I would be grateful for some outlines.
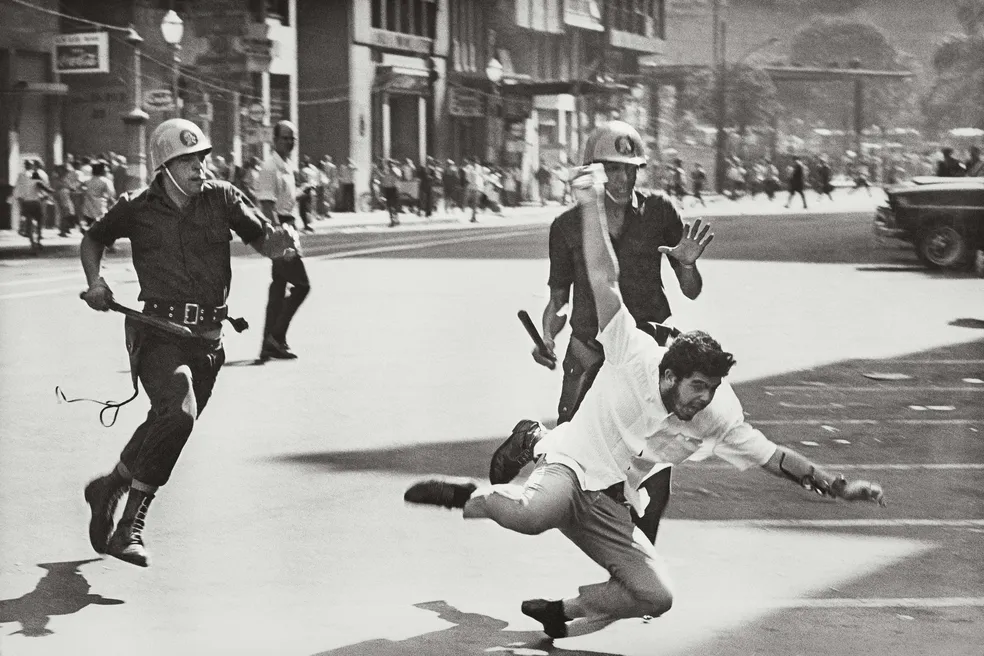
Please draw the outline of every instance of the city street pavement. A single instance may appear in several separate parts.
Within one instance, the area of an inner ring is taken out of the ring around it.
[[[662,618],[624,620],[595,632],[550,642],[518,608],[523,598],[561,598],[608,576],[555,531],[529,538],[445,510],[405,506],[401,494],[412,482],[431,475],[486,477],[489,455],[519,418],[553,421],[561,376],[534,365],[516,310],[538,314],[546,301],[545,228],[554,211],[529,213],[530,230],[474,229],[394,242],[382,225],[352,224],[333,233],[345,249],[308,256],[313,292],[293,323],[289,340],[300,359],[253,366],[260,342],[256,329],[226,335],[227,364],[168,485],[151,505],[145,536],[154,561],[146,570],[94,554],[88,544],[82,487],[107,469],[148,408],[144,394],[123,409],[114,427],[101,428],[94,404],[55,402],[56,384],[70,397],[125,398],[130,391],[120,316],[91,312],[76,298],[81,274],[74,259],[10,257],[0,267],[0,652],[7,656],[82,654],[119,655],[456,656],[464,654],[567,655],[779,656],[835,654],[977,656],[984,641],[984,511],[984,282],[969,275],[928,273],[901,249],[870,249],[870,210],[785,222],[765,211],[721,218],[719,233],[701,266],[706,288],[698,301],[686,301],[671,278],[666,282],[677,326],[708,329],[739,361],[731,379],[751,421],[771,437],[851,476],[882,481],[889,507],[830,502],[758,471],[737,473],[718,460],[678,468],[673,499],[656,543],[674,578],[675,606]],[[256,326],[261,323],[270,266],[256,255],[235,258],[231,308]],[[108,258],[106,276],[120,300],[133,305],[137,289],[126,257]]]

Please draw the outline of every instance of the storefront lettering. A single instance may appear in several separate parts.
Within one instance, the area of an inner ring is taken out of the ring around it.
[[[423,37],[373,28],[370,33],[370,40],[373,45],[387,49],[408,51],[420,53],[428,53],[430,49],[430,39]]]
[[[72,70],[97,68],[99,63],[98,46],[66,46],[58,49],[58,65],[59,69],[63,70],[74,69]]]

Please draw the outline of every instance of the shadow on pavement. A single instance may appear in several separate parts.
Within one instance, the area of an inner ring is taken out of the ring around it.
[[[468,654],[484,654],[492,652],[528,656],[547,656],[551,654],[562,656],[616,656],[606,652],[567,650],[555,647],[551,640],[538,631],[504,631],[507,622],[479,614],[462,612],[443,601],[434,601],[414,605],[415,607],[437,613],[439,618],[456,626],[399,641],[376,639],[319,653],[312,656],[460,656]]]
[[[952,326],[975,329],[984,329],[984,320],[973,318],[960,318],[953,320],[948,324]]]
[[[312,466],[335,471],[387,471],[407,473],[416,475],[463,476],[485,480],[488,475],[488,464],[494,451],[509,434],[500,437],[481,440],[455,441],[421,444],[412,444],[380,450],[362,451],[318,452],[285,455],[273,457],[275,461]]]
[[[90,593],[90,585],[79,570],[81,566],[90,563],[100,561],[100,557],[91,559],[50,563],[39,563],[38,567],[46,569],[48,573],[40,580],[34,590],[18,598],[0,600],[0,624],[19,622],[23,628],[18,633],[32,637],[42,637],[54,633],[47,626],[52,616],[59,615],[71,615],[90,605],[119,605],[125,603],[121,600]]]

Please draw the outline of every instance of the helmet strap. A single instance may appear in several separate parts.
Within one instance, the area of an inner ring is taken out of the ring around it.
[[[191,197],[176,181],[173,177],[169,170],[168,166],[165,163],[162,167],[164,171],[170,180],[179,191],[186,197]]]

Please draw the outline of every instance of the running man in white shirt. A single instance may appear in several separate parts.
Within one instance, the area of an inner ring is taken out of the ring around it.
[[[574,179],[575,200],[583,207],[584,255],[597,311],[606,360],[576,416],[547,434],[518,433],[511,454],[516,471],[535,457],[538,461],[525,485],[496,485],[479,488],[475,483],[458,480],[426,480],[409,487],[404,497],[408,502],[463,509],[464,518],[489,518],[506,528],[531,536],[555,527],[612,576],[608,581],[582,586],[577,596],[562,600],[532,599],[522,603],[522,612],[542,623],[546,634],[554,639],[568,635],[570,621],[581,618],[579,631],[594,629],[621,618],[661,615],[670,609],[673,598],[666,565],[642,530],[632,524],[631,510],[642,516],[644,509],[639,490],[647,478],[667,465],[716,455],[742,470],[756,466],[828,497],[885,503],[881,486],[865,481],[847,481],[785,446],[778,446],[745,421],[741,404],[725,379],[735,361],[706,332],[684,332],[665,349],[639,328],[623,303],[618,284],[618,268],[604,212],[599,210],[605,176],[599,164]],[[683,238],[676,247],[691,256],[703,250],[714,235],[685,225]]]

